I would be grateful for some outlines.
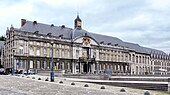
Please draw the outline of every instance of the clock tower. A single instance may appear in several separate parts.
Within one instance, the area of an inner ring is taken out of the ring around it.
[[[82,23],[81,19],[80,19],[78,14],[77,13],[77,17],[74,21],[74,28],[81,29],[82,29]]]

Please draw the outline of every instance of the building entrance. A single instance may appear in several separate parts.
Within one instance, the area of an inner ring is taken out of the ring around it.
[[[89,69],[89,67],[87,63],[84,63],[83,68],[83,72],[88,73]]]

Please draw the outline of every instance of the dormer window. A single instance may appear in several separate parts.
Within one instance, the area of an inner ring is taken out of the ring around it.
[[[54,24],[51,24],[51,27],[54,27]]]
[[[63,34],[62,34],[58,36],[60,37],[58,38],[63,38]]]
[[[118,46],[118,44],[115,44],[115,46]]]
[[[101,41],[100,44],[104,44],[104,41]]]
[[[87,36],[87,33],[85,33],[85,36]]]
[[[62,24],[61,29],[65,28],[65,25],[63,25]]]
[[[47,36],[51,36],[52,34],[53,33],[48,33]]]
[[[37,21],[33,21],[34,26],[36,23],[37,25]]]
[[[111,45],[111,43],[106,44],[109,45]]]
[[[40,31],[35,31],[34,34],[38,34],[39,32]]]

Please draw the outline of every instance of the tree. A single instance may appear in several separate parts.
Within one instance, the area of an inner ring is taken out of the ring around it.
[[[4,66],[0,64],[0,68],[4,68]]]
[[[5,37],[4,36],[0,36],[0,41],[5,41]]]

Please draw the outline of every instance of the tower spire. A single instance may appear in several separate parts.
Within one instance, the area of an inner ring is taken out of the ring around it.
[[[77,16],[75,20],[74,21],[74,26],[75,24],[74,28],[76,28],[81,29],[82,27],[82,22],[79,16],[79,12],[77,12]]]

